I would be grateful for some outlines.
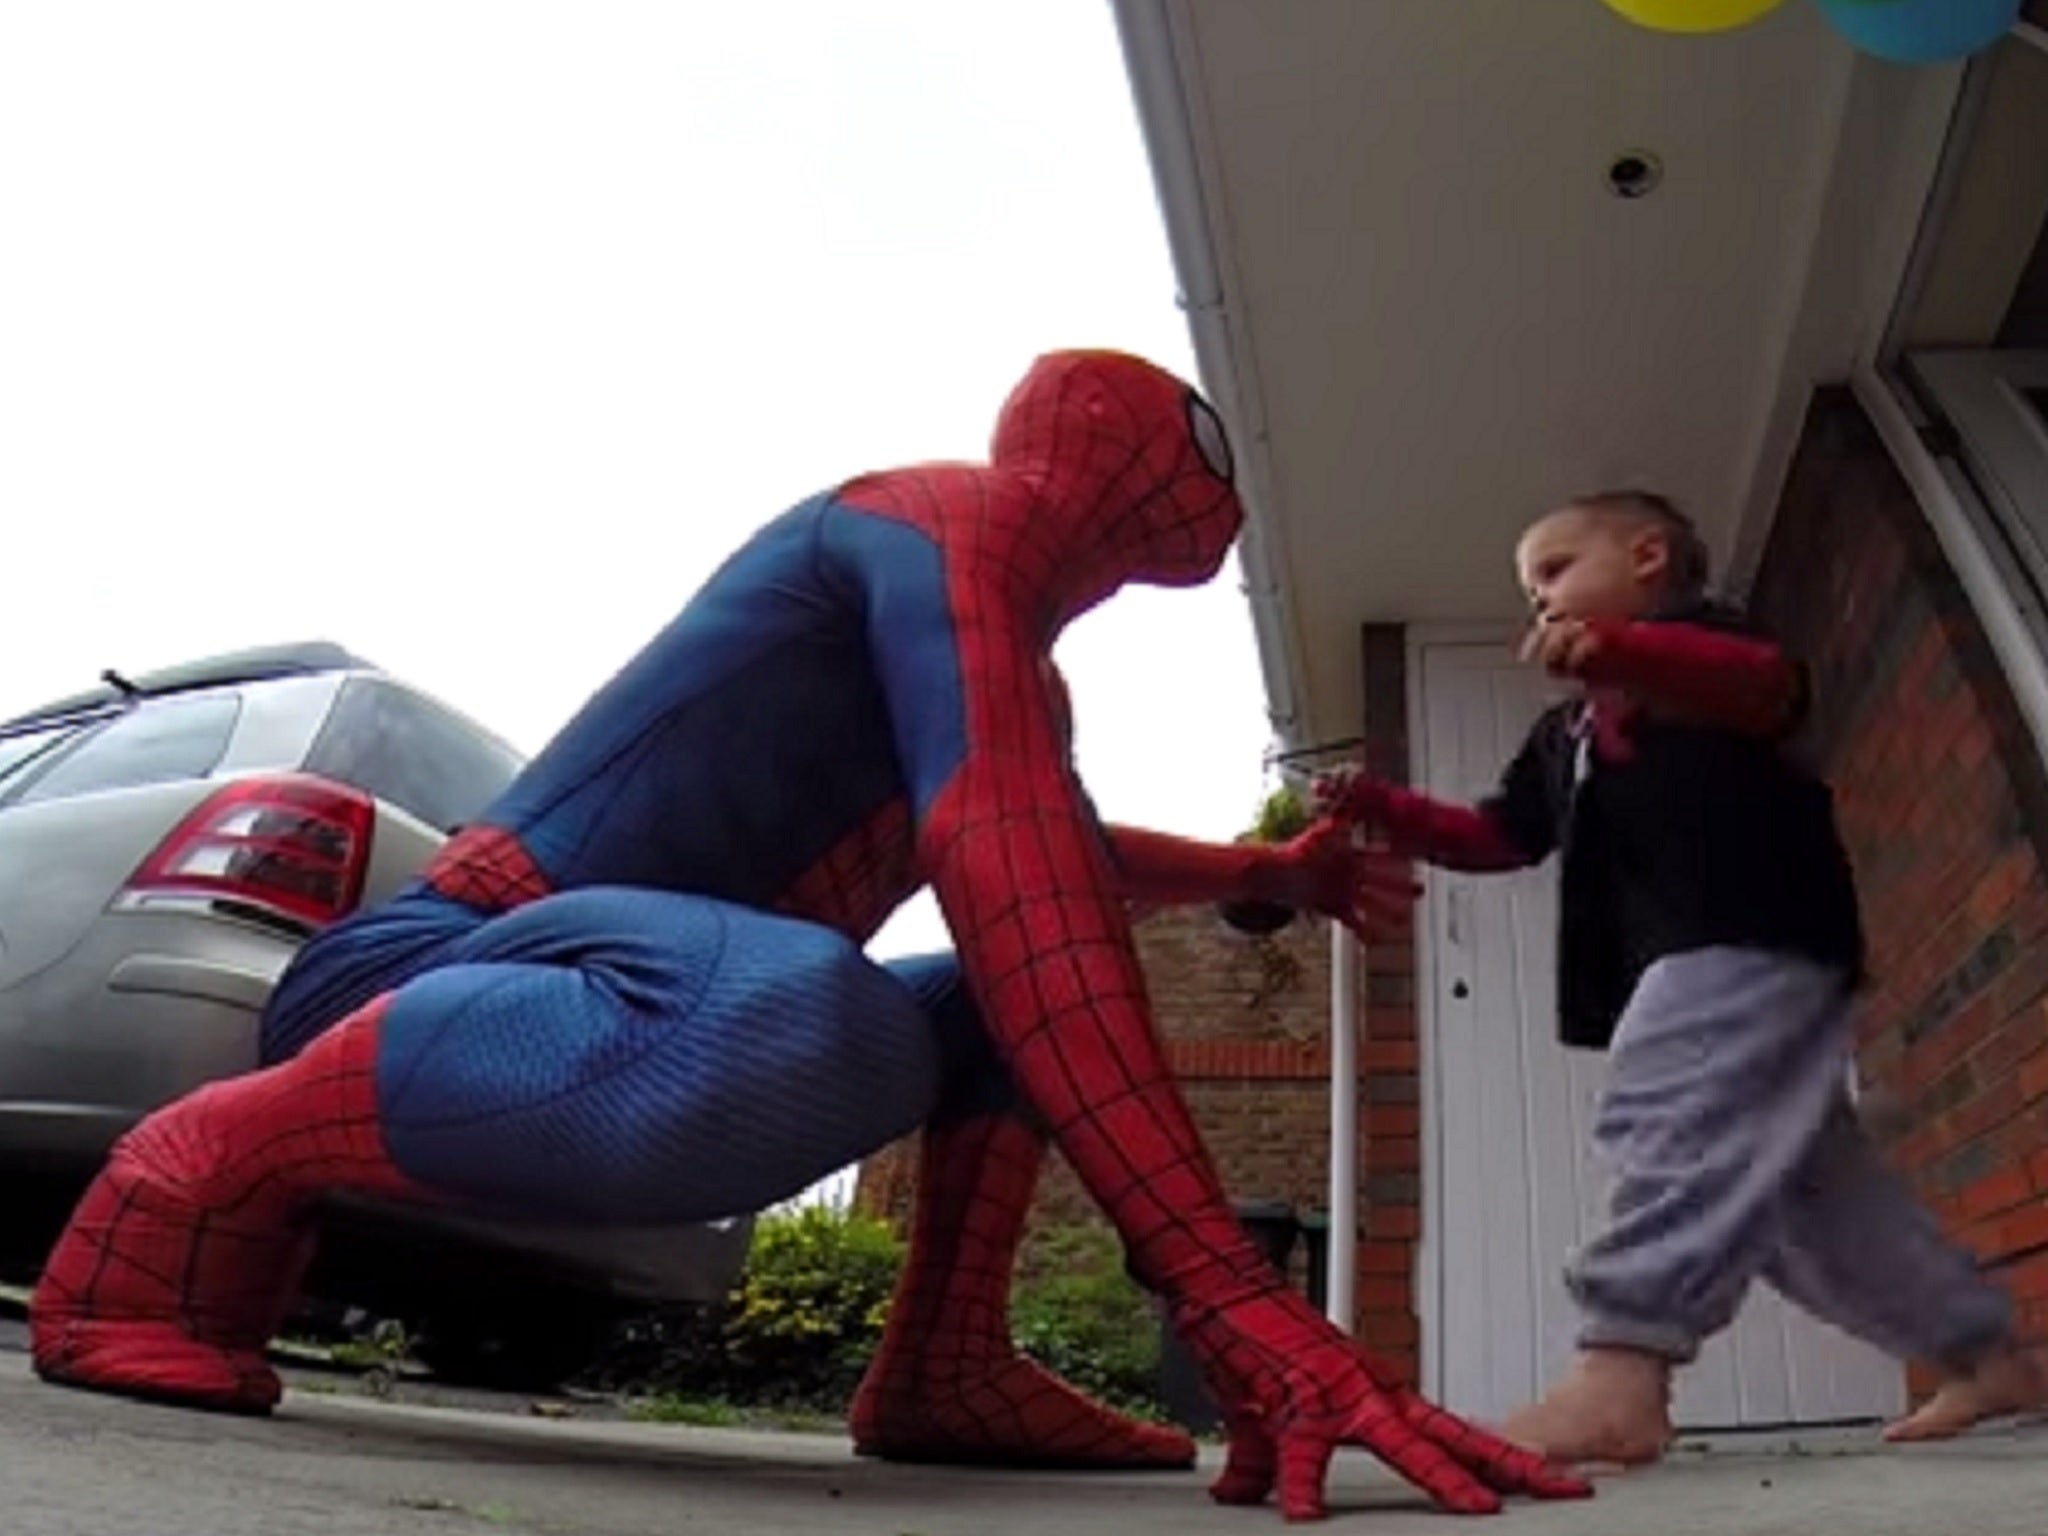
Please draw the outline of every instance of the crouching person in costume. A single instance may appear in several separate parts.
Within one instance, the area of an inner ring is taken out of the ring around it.
[[[851,1411],[857,1448],[895,1459],[1138,1467],[1191,1465],[1191,1441],[1090,1402],[1013,1348],[1006,1314],[1011,1265],[1049,1130],[1111,1218],[1225,1401],[1234,1438],[1217,1497],[1318,1515],[1327,1458],[1340,1443],[1368,1446],[1452,1509],[1491,1510],[1500,1491],[1575,1494],[1581,1486],[1396,1388],[1275,1274],[1235,1221],[1154,1034],[1123,902],[1265,897],[1364,924],[1376,906],[1405,896],[1403,877],[1353,851],[1348,827],[1326,822],[1284,848],[1218,847],[1099,826],[1071,768],[1064,694],[1049,657],[1061,627],[1129,582],[1199,584],[1217,571],[1242,521],[1220,422],[1184,383],[1116,353],[1040,358],[1001,411],[989,465],[932,465],[857,478],[790,510],[750,540],[401,897],[325,931],[300,954],[265,1017],[266,1069],[207,1087],[149,1117],[119,1143],[52,1256],[31,1306],[35,1367],[48,1380],[228,1409],[266,1411],[280,1392],[262,1353],[310,1253],[314,1201],[337,1188],[597,1222],[682,1222],[760,1209],[922,1124],[925,1147],[910,1257],[880,1349]],[[858,948],[900,904],[929,882],[956,939],[959,957],[877,967]]]

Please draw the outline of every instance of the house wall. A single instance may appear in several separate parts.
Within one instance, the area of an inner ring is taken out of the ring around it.
[[[1841,826],[1857,871],[1871,950],[1872,985],[1860,1020],[1859,1070],[1888,1155],[1988,1270],[2015,1291],[2034,1330],[2048,1325],[2048,937],[2048,781],[1986,638],[1903,479],[1851,395],[1833,389],[1816,395],[1751,599],[1751,609],[1813,667],[1816,705],[1805,743],[1835,786]]]

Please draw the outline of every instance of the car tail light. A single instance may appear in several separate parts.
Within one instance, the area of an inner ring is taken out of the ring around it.
[[[314,776],[291,774],[237,780],[214,794],[188,815],[142,864],[128,884],[131,892],[199,895],[282,914],[318,927],[353,911],[361,896],[375,815],[373,801],[359,790]]]

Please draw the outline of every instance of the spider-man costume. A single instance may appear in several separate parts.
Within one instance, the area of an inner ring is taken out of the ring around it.
[[[1006,1317],[1011,1264],[1049,1131],[1114,1222],[1226,1403],[1233,1440],[1218,1499],[1258,1503],[1277,1487],[1289,1517],[1319,1515],[1327,1458],[1343,1442],[1368,1446],[1453,1509],[1493,1510],[1499,1490],[1576,1496],[1584,1486],[1394,1387],[1274,1272],[1235,1221],[1155,1036],[1122,902],[1300,891],[1351,870],[1324,827],[1282,850],[1213,847],[1100,826],[1071,769],[1065,702],[1049,653],[1063,625],[1128,582],[1192,585],[1216,573],[1242,522],[1220,422],[1186,384],[1134,357],[1080,351],[1042,357],[1004,405],[987,465],[935,465],[860,477],[791,510],[754,537],[402,897],[322,934],[286,977],[265,1025],[275,1066],[206,1088],[150,1116],[117,1146],[53,1255],[32,1304],[35,1365],[47,1379],[227,1408],[267,1410],[280,1390],[261,1354],[309,1251],[312,1203],[327,1189],[478,1202],[552,1216],[667,1222],[758,1208],[925,1122],[912,1249],[882,1344],[851,1412],[858,1448],[903,1459],[1187,1466],[1192,1442],[1093,1405],[1012,1347]],[[856,947],[928,881],[958,942],[959,960],[873,967]],[[1332,889],[1310,902],[1336,912],[1350,897]]]

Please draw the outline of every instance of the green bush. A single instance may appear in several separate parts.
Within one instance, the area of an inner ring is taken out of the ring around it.
[[[639,1316],[619,1328],[601,1363],[581,1380],[590,1388],[663,1401],[662,1413],[693,1412],[720,1415],[751,1410],[835,1414],[841,1412],[877,1342],[903,1258],[902,1244],[885,1221],[829,1205],[772,1210],[758,1218],[745,1269],[732,1291],[719,1304],[664,1309]]]
[[[1113,1233],[1098,1225],[1047,1228],[1035,1236],[1012,1295],[1013,1334],[1020,1348],[1082,1390],[1126,1411],[1158,1417],[1156,1384],[1160,1355],[1159,1321],[1149,1297],[1127,1274],[1121,1245]]]
[[[857,1213],[817,1206],[771,1212],[758,1220],[747,1266],[731,1295],[718,1307],[648,1316],[624,1328],[604,1364],[586,1384],[660,1399],[662,1416],[702,1415],[697,1422],[726,1422],[731,1414],[754,1411],[841,1413],[878,1343],[904,1256],[903,1245],[886,1221]],[[1079,1388],[1121,1408],[1155,1417],[1159,1326],[1146,1294],[1125,1275],[1119,1241],[1102,1226],[1045,1228],[1032,1236],[1012,1292],[1013,1332],[1018,1346]]]
[[[746,1268],[728,1304],[720,1334],[732,1394],[749,1400],[812,1403],[845,1399],[851,1392],[877,1344],[904,1256],[902,1244],[888,1223],[868,1215],[817,1205],[767,1214],[758,1222]]]

